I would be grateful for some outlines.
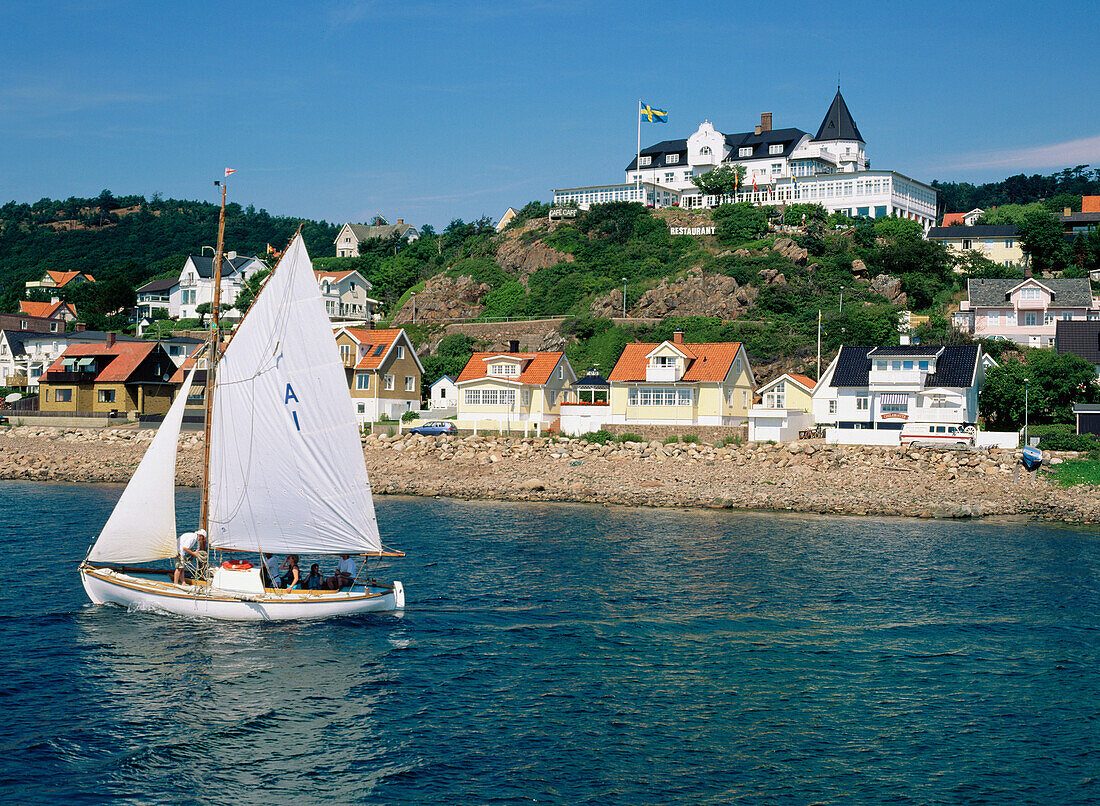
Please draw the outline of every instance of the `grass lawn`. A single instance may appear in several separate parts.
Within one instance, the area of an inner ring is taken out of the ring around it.
[[[1077,460],[1068,460],[1052,468],[1051,478],[1053,482],[1062,486],[1072,486],[1084,484],[1090,484],[1095,485],[1100,484],[1100,461],[1088,459],[1079,459]]]

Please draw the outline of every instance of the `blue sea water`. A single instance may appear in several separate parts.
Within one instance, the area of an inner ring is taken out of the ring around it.
[[[254,804],[721,804],[1093,804],[1100,801],[1100,535],[1094,530],[1026,523],[948,522],[380,498],[377,511],[386,539],[410,556],[379,570],[379,578],[403,578],[409,598],[406,613],[298,624],[235,624],[182,619],[88,605],[74,570],[121,491],[121,487],[0,482],[0,714],[0,794],[9,803]],[[195,490],[180,490],[181,523],[197,509]]]

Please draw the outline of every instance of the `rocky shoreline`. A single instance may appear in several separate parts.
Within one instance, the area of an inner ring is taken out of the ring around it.
[[[433,438],[406,436],[365,436],[364,453],[374,493],[503,500],[581,502],[638,506],[731,508],[837,514],[955,518],[1017,516],[1074,523],[1100,523],[1100,491],[1094,486],[1063,488],[1046,481],[1045,472],[1025,472],[1013,451],[900,450],[876,447],[828,446],[819,441],[780,445],[765,444],[718,447],[703,444],[617,443],[602,445],[566,438],[511,438],[490,436]],[[0,478],[74,482],[126,482],[136,467],[154,432],[132,428],[88,429],[17,426],[0,431]],[[197,486],[201,478],[202,434],[181,434],[177,478],[180,485]],[[1049,463],[1076,456],[1069,453],[1046,456]]]

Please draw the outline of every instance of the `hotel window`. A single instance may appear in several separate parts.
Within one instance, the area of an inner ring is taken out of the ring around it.
[[[738,157],[751,157],[753,152],[753,147],[740,147],[738,151]]]
[[[775,155],[776,154],[782,154],[784,147],[782,144],[773,144],[769,146],[769,154]]]
[[[391,374],[386,374],[384,382],[384,389],[390,391],[394,389],[395,380],[395,376]]]
[[[405,391],[411,392],[415,390],[415,378],[412,376],[405,376]]]
[[[679,163],[679,154],[667,154],[665,160],[666,164],[675,164]]]
[[[856,411],[865,411],[869,409],[869,399],[866,394],[862,394],[856,396]]]
[[[370,389],[370,375],[365,373],[357,373],[356,378],[356,389],[364,391]]]
[[[116,392],[112,389],[100,389],[98,392],[98,402],[103,403],[114,403],[116,398]]]
[[[639,167],[651,165],[652,160],[651,156],[641,156],[638,163]]]

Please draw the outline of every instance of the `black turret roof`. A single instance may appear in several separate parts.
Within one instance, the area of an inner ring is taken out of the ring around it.
[[[821,124],[814,140],[819,141],[848,140],[865,143],[854,121],[838,88],[837,92],[828,111]]]

